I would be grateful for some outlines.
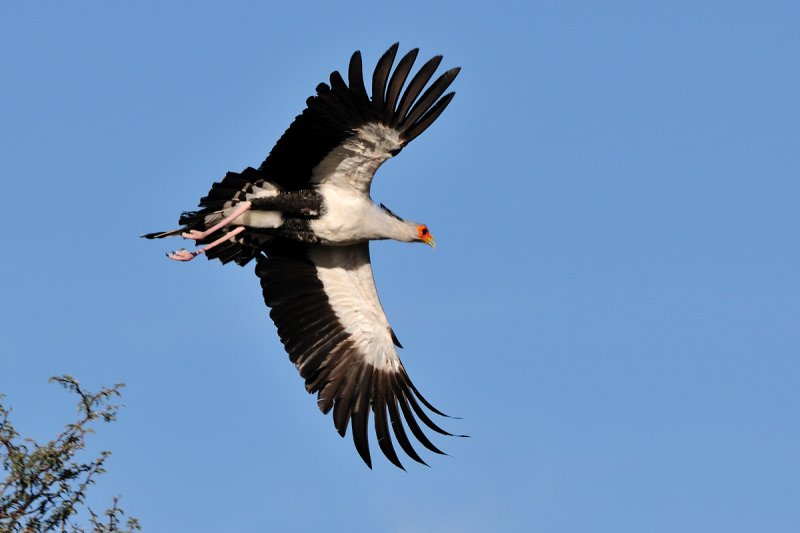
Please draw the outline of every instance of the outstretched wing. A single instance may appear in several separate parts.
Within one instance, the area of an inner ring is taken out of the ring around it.
[[[454,68],[444,73],[423,92],[441,61],[442,56],[436,56],[424,64],[403,89],[419,50],[413,49],[402,57],[393,72],[392,67],[399,46],[396,42],[380,59],[374,71],[371,85],[372,97],[368,96],[363,79],[361,54],[357,50],[351,58],[348,71],[349,86],[337,70],[330,75],[330,85],[322,83],[316,89],[317,95],[307,99],[307,107],[294,121],[259,168],[267,178],[286,190],[303,189],[311,184],[334,180],[368,193],[374,172],[383,162],[394,155],[426,129],[442,112],[454,96],[453,92],[442,96],[461,69]]]
[[[371,468],[368,435],[369,411],[373,411],[375,432],[382,452],[396,466],[403,468],[393,447],[389,425],[401,447],[412,459],[425,464],[412,446],[403,423],[423,446],[436,453],[443,453],[427,439],[416,418],[434,431],[450,436],[432,421],[419,404],[442,416],[446,416],[425,400],[410,380],[395,348],[396,339],[389,325],[375,290],[367,243],[348,246],[309,246],[278,239],[268,246],[268,256],[258,255],[256,273],[260,278],[266,304],[273,309],[270,313],[287,352],[304,379],[307,391],[318,394],[318,407],[326,414],[332,410],[334,425],[343,438],[350,424],[355,446],[363,460]]]

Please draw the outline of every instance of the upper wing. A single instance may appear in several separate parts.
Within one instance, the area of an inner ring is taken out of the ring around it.
[[[410,380],[397,354],[394,336],[378,299],[373,280],[367,243],[340,247],[310,246],[278,239],[268,246],[268,256],[258,256],[257,274],[260,278],[266,304],[272,308],[271,315],[286,350],[305,381],[307,390],[318,395],[318,405],[324,414],[333,409],[333,422],[343,437],[350,422],[355,446],[365,463],[371,468],[367,431],[370,406],[375,418],[374,426],[380,448],[392,463],[403,468],[393,447],[389,429],[389,423],[400,446],[413,460],[424,463],[412,446],[404,429],[402,419],[415,437],[428,449],[437,453],[443,453],[430,442],[421,429],[414,415],[432,430],[447,435],[451,435],[437,426],[422,409],[417,400],[436,413],[445,416],[422,397]]]
[[[322,83],[317,86],[317,95],[307,99],[307,108],[297,117],[277,143],[259,169],[272,181],[288,191],[307,187],[311,183],[339,180],[344,184],[368,192],[374,171],[386,160],[419,135],[437,118],[450,102],[455,93],[443,94],[459,72],[459,68],[448,70],[422,92],[441,61],[442,56],[436,56],[424,64],[402,91],[418,52],[415,48],[401,58],[393,72],[392,67],[398,48],[397,42],[380,59],[374,71],[371,84],[372,98],[368,96],[363,79],[361,55],[357,50],[351,58],[348,71],[349,87],[337,70],[330,75],[330,85]]]

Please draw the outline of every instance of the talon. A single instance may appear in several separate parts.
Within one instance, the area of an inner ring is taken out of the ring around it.
[[[173,260],[180,261],[190,261],[200,253],[203,251],[201,250],[194,252],[190,252],[185,249],[181,249],[168,254],[167,253],[167,257]]]

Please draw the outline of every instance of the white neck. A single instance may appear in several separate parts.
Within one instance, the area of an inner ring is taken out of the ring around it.
[[[373,209],[370,210],[368,220],[364,221],[364,229],[374,234],[376,239],[389,239],[407,242],[412,242],[418,238],[417,231],[417,223],[400,219],[388,213],[377,204],[373,204]]]

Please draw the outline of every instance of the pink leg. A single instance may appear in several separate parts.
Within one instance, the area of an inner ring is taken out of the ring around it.
[[[247,201],[239,203],[236,209],[228,216],[212,227],[204,231],[194,230],[189,230],[191,231],[181,233],[181,236],[186,239],[199,240],[204,238],[234,221],[238,217],[250,209],[251,205],[251,201]]]
[[[189,261],[193,259],[197,256],[222,243],[224,243],[245,230],[245,226],[240,226],[204,247],[193,252],[183,249],[175,251],[167,255],[168,258],[179,261]]]

